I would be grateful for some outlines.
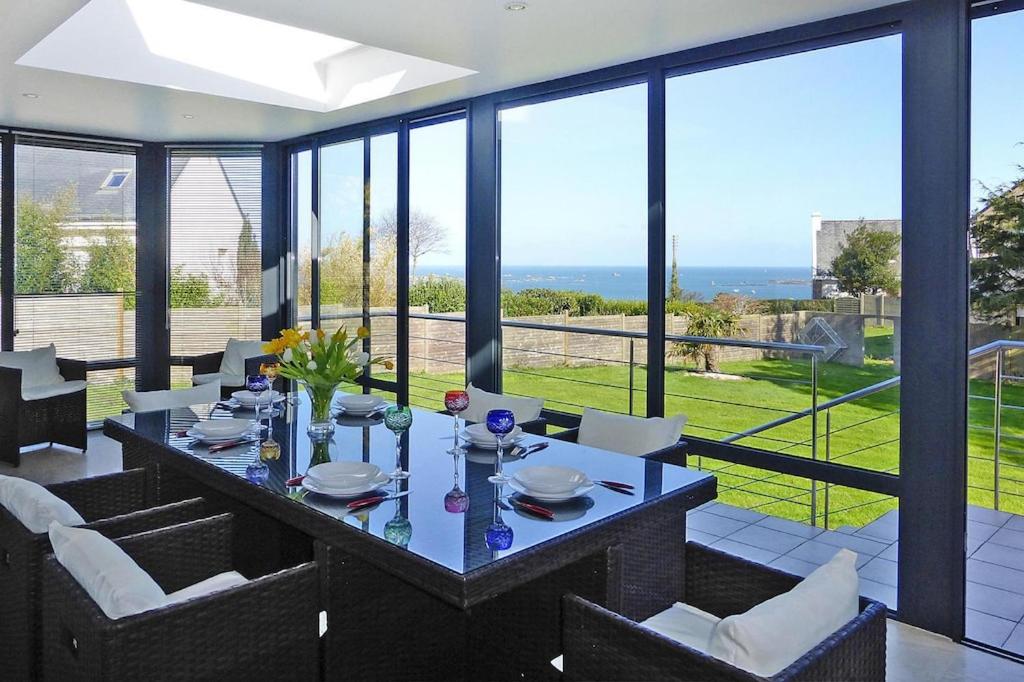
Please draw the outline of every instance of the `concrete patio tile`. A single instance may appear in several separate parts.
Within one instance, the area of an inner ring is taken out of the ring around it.
[[[1024,531],[1024,516],[1014,515],[1003,527],[1008,529],[1020,531]]]
[[[988,542],[1024,550],[1024,532],[1020,531],[1011,530],[1004,527],[999,529],[989,538]]]
[[[967,512],[967,517],[969,521],[974,521],[1002,527],[1014,516],[1007,512],[983,508],[972,505],[968,505]]]
[[[816,540],[809,540],[787,553],[787,556],[820,565],[828,562],[841,548],[837,546],[819,542]],[[856,565],[858,568],[870,561],[873,557],[869,555],[858,554]]]
[[[1019,621],[1024,617],[1024,595],[972,582],[966,582],[966,603],[973,609],[1008,620]]]
[[[823,532],[823,529],[787,519],[771,516],[769,516],[755,523],[756,526],[761,526],[807,539],[813,538]]]
[[[1017,624],[1012,632],[1003,644],[1003,647],[1014,653],[1024,655],[1024,624]]]
[[[1016,625],[1014,621],[1007,620],[968,608],[966,612],[966,637],[997,647],[1001,647],[1010,635]]]
[[[687,529],[691,528],[720,537],[725,537],[747,526],[745,522],[700,511],[702,512],[692,512],[687,515]]]
[[[897,589],[892,586],[861,578],[859,589],[861,595],[885,604],[889,609],[897,609]]]
[[[868,562],[857,571],[862,578],[894,587],[898,585],[897,579],[898,567],[896,562],[883,559],[876,557]]]
[[[988,540],[995,532],[999,530],[999,527],[994,526],[976,521],[967,521],[967,534],[968,538],[983,541]]]
[[[805,542],[804,538],[757,525],[750,525],[731,534],[728,539],[782,554],[784,554]]]
[[[782,556],[772,562],[768,565],[781,570],[804,578],[820,566],[817,564],[794,558],[790,556]]]
[[[727,539],[722,539],[711,545],[715,548],[725,552],[764,564],[769,564],[780,556],[778,553],[737,542]]]
[[[894,511],[888,513],[869,523],[856,531],[856,534],[888,543],[898,540],[899,534],[899,521],[898,512]]]
[[[894,561],[898,561],[899,554],[899,543],[897,542],[889,546],[888,548],[878,555],[880,558],[889,560]]]
[[[1024,570],[1024,550],[1017,549],[988,542],[990,543],[985,543],[972,554],[971,558],[1012,568],[1019,570]]]
[[[695,541],[709,546],[720,539],[722,537],[688,527],[686,531],[686,539],[689,541]]]
[[[713,507],[709,508],[707,512],[713,514],[749,523],[754,523],[766,517],[768,515],[722,503],[718,503]]]
[[[887,545],[884,543],[856,536],[848,535],[831,531],[826,531],[814,538],[814,541],[838,547],[844,547],[865,555],[876,556],[886,549]]]
[[[714,499],[696,507],[693,511],[700,510],[706,511],[712,507],[716,506],[718,504]]]
[[[968,581],[1002,589],[1024,595],[1024,571],[1014,569],[969,558],[966,565],[966,577]]]

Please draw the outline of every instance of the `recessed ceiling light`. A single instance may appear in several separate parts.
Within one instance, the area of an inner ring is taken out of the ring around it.
[[[36,93],[26,92],[27,93],[22,93],[22,96],[26,98],[33,99],[37,99],[41,96],[40,95]]]
[[[506,10],[515,12],[516,11],[521,11],[525,10],[529,7],[526,2],[508,2],[503,6]]]
[[[186,119],[191,120],[195,118],[195,116],[191,114],[182,114],[182,118]]]

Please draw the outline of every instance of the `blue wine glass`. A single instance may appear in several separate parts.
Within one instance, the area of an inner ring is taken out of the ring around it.
[[[260,400],[270,388],[270,383],[269,378],[261,374],[257,375],[248,375],[246,378],[246,389],[256,395],[256,407],[257,419],[261,420],[262,409]]]
[[[506,483],[509,479],[503,472],[504,439],[515,427],[515,418],[512,411],[504,409],[497,409],[488,411],[486,418],[487,431],[495,435],[497,444],[497,454],[495,474],[487,478],[491,483],[500,484]]]

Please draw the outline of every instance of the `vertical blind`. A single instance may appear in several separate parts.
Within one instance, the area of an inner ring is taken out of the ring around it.
[[[261,157],[258,149],[192,150],[183,149],[171,151],[169,175],[170,295],[170,342],[172,355],[191,356],[223,350],[229,337],[258,341],[261,336],[261,307],[262,285],[261,256]],[[172,383],[185,383],[188,379],[179,370],[172,375]]]
[[[134,387],[134,370],[131,365],[135,358],[136,158],[131,150],[56,146],[55,142],[19,137],[15,147],[15,325],[14,350],[26,350],[54,343],[59,356],[90,361],[122,361],[122,367],[89,373],[88,410],[90,421],[122,411],[121,390]]]

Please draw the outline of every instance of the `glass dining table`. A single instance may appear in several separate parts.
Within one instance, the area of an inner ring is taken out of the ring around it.
[[[488,482],[495,469],[495,451],[466,446],[465,455],[453,455],[453,417],[415,408],[411,427],[398,442],[380,418],[337,416],[334,436],[325,443],[313,443],[305,433],[311,412],[305,395],[292,393],[274,414],[270,432],[216,453],[187,434],[201,420],[257,416],[220,403],[151,413],[121,415],[106,420],[105,433],[123,444],[124,468],[145,468],[153,504],[202,495],[214,510],[235,513],[237,562],[255,572],[273,570],[277,561],[315,557],[321,565],[324,607],[328,615],[324,666],[328,678],[449,679],[542,679],[557,674],[547,663],[560,652],[560,599],[566,592],[585,597],[632,618],[647,618],[652,604],[665,604],[664,594],[681,594],[686,511],[715,497],[715,479],[707,474],[662,462],[619,454],[527,433],[519,445],[547,443],[547,447],[524,457],[505,457],[505,472],[511,476],[524,467],[555,464],[581,470],[593,481],[605,480],[632,486],[624,491],[599,486],[567,502],[551,503],[523,497],[507,485]],[[387,473],[396,467],[396,456],[410,477],[391,481],[380,492],[401,496],[353,510],[349,498],[339,499],[307,491],[299,480],[313,463],[348,460],[372,463]],[[259,463],[260,441],[273,438],[280,454],[254,477],[252,464]],[[543,506],[554,514],[551,520],[521,507],[520,501]]]

